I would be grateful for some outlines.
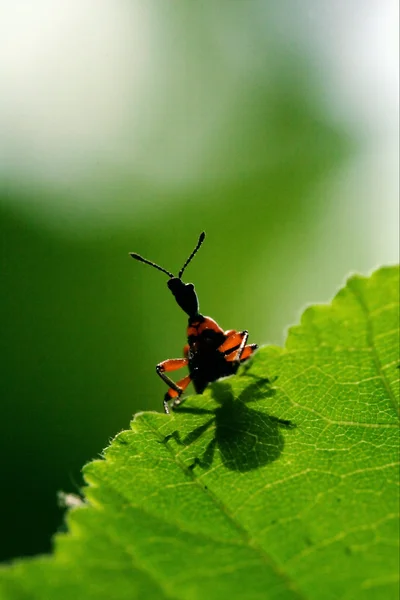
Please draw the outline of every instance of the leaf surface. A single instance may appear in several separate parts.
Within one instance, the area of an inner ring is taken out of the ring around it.
[[[0,572],[0,597],[8,600],[153,599],[312,599],[397,598],[398,583],[398,526],[399,304],[399,272],[396,267],[380,269],[369,278],[352,277],[329,305],[309,307],[303,314],[300,325],[290,329],[285,349],[265,346],[235,376],[213,383],[202,396],[192,397],[172,415],[141,413],[134,418],[130,430],[119,433],[104,453],[104,457],[85,466],[87,504],[69,511],[67,519],[68,533],[56,535],[54,556],[18,561]]]

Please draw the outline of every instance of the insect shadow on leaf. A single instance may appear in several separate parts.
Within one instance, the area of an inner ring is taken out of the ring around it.
[[[215,433],[206,448],[201,458],[197,457],[190,468],[194,469],[197,465],[204,469],[209,469],[213,462],[216,448],[218,448],[223,464],[229,469],[242,472],[252,470],[268,464],[278,459],[284,447],[284,438],[280,429],[292,429],[296,426],[290,422],[249,407],[247,403],[273,396],[276,392],[267,379],[252,383],[245,388],[236,399],[228,379],[223,379],[212,384],[211,389],[214,399],[220,404],[216,409],[212,410],[183,406],[176,409],[176,413],[183,413],[195,415],[213,415],[210,419],[192,431],[182,440],[178,430],[168,436],[165,441],[172,438],[181,445],[189,447],[198,440],[212,427]]]

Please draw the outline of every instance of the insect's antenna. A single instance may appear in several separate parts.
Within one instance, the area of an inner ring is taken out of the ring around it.
[[[199,249],[203,242],[205,238],[205,232],[203,231],[200,235],[196,246],[192,252],[179,272],[178,277],[180,280],[182,276],[184,271],[195,255]]]
[[[136,253],[130,253],[130,256],[135,259],[139,261],[149,265],[163,272],[169,276],[170,278],[174,278],[174,275],[165,269],[155,263],[148,260]]]

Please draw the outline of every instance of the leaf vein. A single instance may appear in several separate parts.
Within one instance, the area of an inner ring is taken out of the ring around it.
[[[382,382],[391,402],[397,416],[400,417],[400,411],[396,399],[384,372],[382,367],[374,341],[374,334],[372,328],[370,319],[371,315],[367,305],[359,292],[354,287],[351,281],[349,281],[349,288],[358,302],[365,316],[367,335],[368,341],[372,351],[372,354],[376,368],[381,377]],[[393,303],[386,306],[394,309],[397,304]]]

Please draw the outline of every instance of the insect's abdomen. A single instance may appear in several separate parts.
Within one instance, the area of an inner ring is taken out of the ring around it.
[[[223,329],[211,318],[200,315],[193,319],[189,319],[189,326],[187,331],[189,348],[188,357],[189,360],[188,365],[191,378],[195,389],[197,393],[202,393],[208,384],[222,377],[234,374],[239,366],[235,363],[226,360],[226,356],[218,350],[226,340],[227,336]]]
[[[208,384],[222,377],[234,374],[237,370],[237,365],[238,364],[226,361],[222,353],[217,350],[202,352],[199,350],[189,358],[189,371],[196,393],[202,393]]]

